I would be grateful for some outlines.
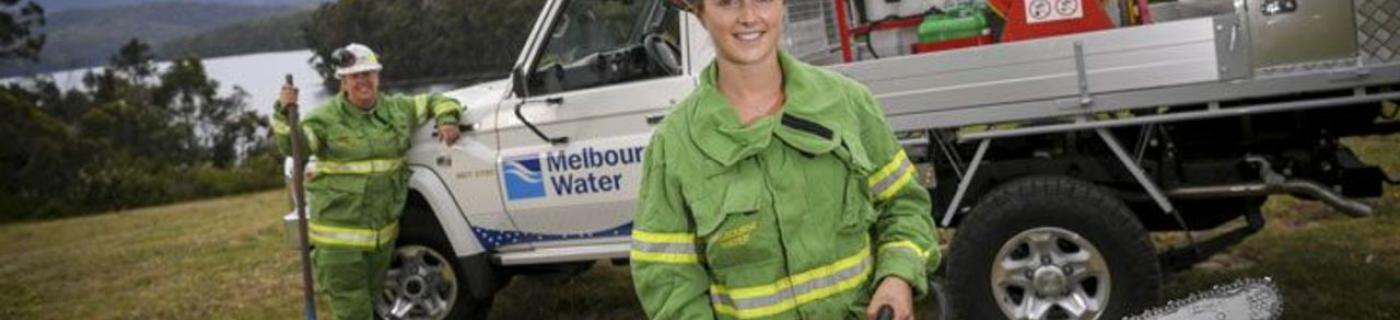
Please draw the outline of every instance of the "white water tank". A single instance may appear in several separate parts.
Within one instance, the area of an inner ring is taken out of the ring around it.
[[[892,17],[905,17],[918,16],[924,13],[930,8],[936,5],[942,5],[950,0],[864,0],[864,9],[865,17],[870,21],[876,21]]]

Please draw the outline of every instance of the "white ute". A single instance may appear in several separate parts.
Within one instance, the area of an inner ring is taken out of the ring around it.
[[[1158,300],[1162,274],[1183,268],[1248,236],[1264,224],[1258,207],[1269,194],[1300,194],[1351,215],[1366,216],[1372,208],[1351,199],[1378,196],[1382,184],[1396,182],[1380,169],[1360,162],[1339,137],[1400,132],[1393,101],[1400,97],[1400,35],[1400,19],[1393,16],[1400,0],[1209,0],[1153,5],[1158,22],[1106,30],[922,54],[907,54],[910,37],[888,32],[852,40],[837,20],[833,4],[858,3],[870,12],[926,12],[922,9],[876,7],[898,1],[789,0],[783,47],[802,60],[830,67],[869,86],[885,107],[887,117],[922,172],[935,201],[933,216],[940,228],[958,228],[944,267],[955,304],[964,318],[1119,318]],[[392,319],[484,318],[496,291],[517,274],[579,273],[603,258],[624,264],[630,248],[630,229],[646,144],[655,125],[696,85],[699,72],[714,56],[709,37],[693,17],[668,8],[658,0],[549,0],[545,4],[508,79],[448,92],[463,104],[463,137],[451,147],[436,142],[432,126],[417,129],[410,155],[410,195],[387,285],[376,306],[382,317]],[[1147,233],[1210,229],[1241,219],[1247,226],[1172,249],[1157,250]],[[872,48],[898,48],[876,58]],[[853,22],[882,18],[845,17]]]

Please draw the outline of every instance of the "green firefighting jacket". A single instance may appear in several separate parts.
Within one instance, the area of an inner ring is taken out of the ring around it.
[[[311,217],[308,225],[310,242],[319,247],[370,250],[381,249],[394,240],[398,230],[397,223],[406,200],[408,171],[404,157],[409,149],[413,130],[433,116],[439,125],[456,124],[461,108],[456,101],[438,94],[413,96],[379,94],[374,108],[367,112],[352,105],[343,94],[308,113],[301,122],[308,154],[316,157],[312,178],[305,184]],[[275,107],[272,125],[278,147],[284,154],[290,154],[289,125],[280,105]]]
[[[634,224],[631,257],[635,288],[647,314],[654,319],[769,318],[841,319],[861,317],[878,282],[891,275],[907,281],[921,298],[927,290],[926,275],[939,260],[928,192],[915,181],[915,168],[897,142],[876,101],[866,87],[834,73],[805,64],[780,51],[786,98],[780,113],[743,126],[716,85],[716,67],[712,64],[703,72],[700,85],[670,113],[655,133],[646,152],[643,180]]]

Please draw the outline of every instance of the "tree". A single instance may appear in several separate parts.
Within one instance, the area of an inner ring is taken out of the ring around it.
[[[11,137],[23,137],[16,139],[5,139],[0,144],[0,180],[6,181],[0,187],[0,214],[6,213],[23,215],[27,217],[41,216],[60,211],[63,203],[62,198],[53,196],[61,193],[76,179],[76,174],[66,165],[74,163],[82,150],[68,129],[63,123],[44,113],[35,105],[38,96],[29,93],[19,85],[10,85],[0,89],[0,135]]]
[[[109,66],[123,76],[132,81],[137,82],[142,82],[146,78],[154,74],[156,68],[152,63],[155,57],[151,50],[150,46],[136,38],[132,38],[114,55],[109,60]]]
[[[155,105],[163,106],[172,112],[185,123],[196,123],[207,110],[203,110],[217,98],[218,82],[208,78],[202,63],[197,57],[189,56],[172,61],[167,71],[160,76],[160,85],[155,89]]]
[[[0,135],[15,139],[0,139],[0,182],[0,220],[51,217],[124,208],[269,188],[280,184],[279,161],[269,153],[267,139],[258,134],[268,126],[256,113],[246,109],[247,93],[235,86],[233,95],[219,96],[217,82],[209,78],[199,57],[191,56],[175,59],[164,72],[154,67],[148,45],[134,39],[110,57],[108,67],[84,75],[86,89],[61,92],[51,80],[37,78],[26,84],[0,84]]]
[[[385,67],[380,74],[386,86],[410,85],[431,82],[467,81],[506,75],[524,41],[543,0],[505,1],[468,0],[408,1],[342,0],[337,2],[324,4],[316,10],[309,22],[302,27],[306,43],[317,55],[312,64],[321,74],[329,90],[338,90],[338,83],[334,76],[334,66],[326,63],[333,51],[350,43],[361,43],[369,46],[381,55],[379,60]]]
[[[46,23],[43,9],[37,2],[31,1],[21,4],[21,0],[0,0],[0,61],[15,59],[27,59],[33,61],[38,61],[39,53],[44,45],[46,38],[44,34],[36,31]]]

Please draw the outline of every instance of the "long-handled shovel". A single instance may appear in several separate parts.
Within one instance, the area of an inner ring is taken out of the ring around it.
[[[292,185],[294,202],[299,224],[299,235],[306,319],[311,320],[317,319],[311,266],[310,251],[308,236],[308,218],[306,212],[304,181],[307,156],[303,144],[303,134],[299,119],[298,108],[288,108],[286,116],[290,127],[291,145],[293,160]],[[286,85],[293,86],[293,78],[291,74],[286,74]]]

